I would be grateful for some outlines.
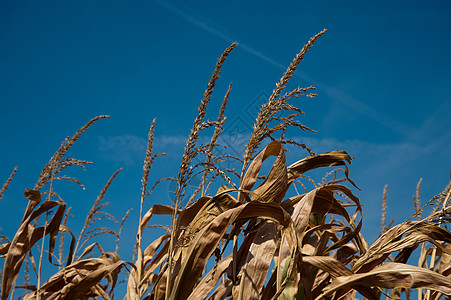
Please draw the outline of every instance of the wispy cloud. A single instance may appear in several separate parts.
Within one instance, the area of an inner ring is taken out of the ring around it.
[[[133,165],[139,161],[142,161],[146,150],[146,140],[143,138],[131,135],[120,135],[122,136],[99,137],[98,145],[98,149],[102,154],[106,160],[120,162],[126,165]]]
[[[364,205],[366,227],[379,226],[382,189],[385,184],[389,184],[389,198],[390,208],[394,213],[402,207],[402,211],[396,213],[397,222],[409,217],[414,209],[407,205],[415,191],[415,186],[420,177],[425,177],[425,185],[438,178],[434,173],[444,163],[439,160],[447,160],[447,151],[451,146],[451,133],[448,129],[447,133],[433,143],[427,145],[416,139],[391,143],[379,143],[356,140],[340,140],[332,138],[324,138],[299,136],[292,139],[309,146],[315,153],[322,153],[335,150],[346,150],[354,159],[350,169],[350,176],[363,191],[355,191]],[[145,154],[146,142],[144,138],[132,135],[123,135],[121,136],[103,137],[99,138],[99,150],[106,160],[115,161],[127,165],[137,165],[141,164]],[[154,144],[158,152],[165,152],[169,155],[165,158],[166,169],[177,170],[180,157],[186,140],[186,136],[176,135],[161,135],[155,137]],[[227,145],[227,150],[219,147],[217,151],[222,151],[226,154],[241,156],[250,133],[244,131],[236,133],[224,132],[219,143]],[[287,163],[290,164],[307,156],[308,152],[301,150],[293,152],[291,148],[287,153]],[[428,199],[440,191],[442,182],[434,182],[424,189],[424,197]],[[424,131],[429,127],[429,121],[424,124]],[[198,141],[202,143],[209,142],[207,138]],[[449,158],[447,164],[444,168],[449,168]],[[322,176],[323,172],[317,173]]]
[[[433,153],[433,149],[420,146],[422,145],[407,142],[389,143],[378,143],[355,140],[339,140],[332,138],[302,138],[294,138],[294,139],[309,146],[312,150],[318,153],[322,153],[337,150],[346,150],[354,159],[354,168],[358,169],[358,173],[372,174],[378,176],[392,172],[402,166],[408,165],[416,160],[420,157]]]
[[[332,138],[296,137],[292,139],[305,144],[318,153],[322,153],[335,150],[345,150],[351,155],[356,158],[356,162],[360,165],[364,165],[364,173],[381,174],[388,173],[402,166],[410,164],[424,156],[433,154],[437,149],[435,145],[427,146],[411,142],[387,143],[375,143],[356,140],[339,140]],[[106,160],[121,162],[127,165],[131,165],[142,162],[146,149],[146,139],[132,135],[120,135],[122,136],[99,137],[98,149],[104,156]],[[157,151],[166,152],[170,155],[180,154],[186,141],[186,137],[179,135],[161,135],[155,137],[154,145]],[[236,156],[241,156],[249,137],[245,132],[241,133],[231,134],[226,132],[221,136],[220,142],[228,148],[223,151]],[[290,161],[300,159],[299,153],[293,154],[288,152]],[[436,143],[444,143],[448,135]],[[208,141],[201,139],[200,143]],[[307,156],[307,152],[301,154]]]
[[[98,150],[103,156],[105,160],[119,162],[127,166],[138,164],[142,164],[147,146],[147,141],[145,138],[133,135],[118,135],[120,136],[98,137]],[[154,152],[166,152],[170,155],[178,154],[177,150],[183,151],[183,147],[186,141],[186,137],[181,135],[161,135],[154,138]]]

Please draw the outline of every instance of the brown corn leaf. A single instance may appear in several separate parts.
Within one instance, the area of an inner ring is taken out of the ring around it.
[[[224,190],[221,188],[218,192],[218,194],[213,197],[201,197],[204,198],[209,198],[205,201],[202,201],[204,204],[197,212],[193,219],[189,220],[188,217],[195,215],[192,213],[185,213],[182,211],[183,216],[179,224],[187,225],[187,221],[190,221],[186,229],[184,226],[178,227],[178,231],[175,235],[175,239],[177,244],[176,253],[174,254],[174,258],[177,262],[176,267],[172,272],[172,277],[177,276],[181,262],[188,254],[190,243],[198,232],[216,218],[220,214],[238,205],[239,203],[235,198],[227,193],[231,190]],[[193,206],[199,207],[199,205],[195,205],[200,202],[198,200]]]
[[[280,203],[285,195],[288,186],[288,182],[286,162],[285,152],[281,144],[277,142],[273,142],[266,147],[275,147],[274,152],[278,151],[277,150],[277,145],[279,149],[276,160],[274,162],[269,173],[266,178],[258,187],[253,190],[251,199],[252,201],[273,202]],[[270,151],[265,151],[265,155],[268,155]],[[276,144],[274,146],[270,145],[274,143]]]
[[[231,254],[219,262],[201,281],[196,287],[191,294],[188,299],[189,300],[205,299],[209,295],[216,285],[218,281],[221,277],[226,271],[232,261],[233,256]]]
[[[395,226],[388,230],[376,240],[368,250],[353,266],[353,271],[361,270],[364,271],[368,271],[384,260],[388,254],[396,251],[400,251],[406,248],[414,247],[423,242],[430,242],[444,252],[450,254],[450,249],[444,247],[441,242],[451,243],[451,233],[448,231],[436,225],[426,221],[409,221]]]
[[[448,276],[451,274],[451,255],[448,253],[450,252],[443,252],[442,254],[441,252],[440,263],[438,269],[438,273]],[[448,250],[451,250],[451,244],[449,244],[444,247]]]
[[[188,297],[201,276],[207,261],[220,241],[225,235],[227,230],[233,223],[254,218],[259,218],[268,219],[279,223],[284,226],[284,233],[290,236],[289,241],[291,245],[296,244],[296,238],[293,230],[291,227],[291,218],[280,206],[274,203],[265,203],[253,201],[229,210],[223,213],[217,217],[200,231],[199,231],[191,242],[188,254],[182,263],[180,270],[175,279],[173,288],[169,299],[183,299]]]
[[[167,234],[159,237],[146,248],[143,253],[143,261],[142,259],[143,267],[139,270],[144,270],[142,274],[138,274],[138,268],[134,268],[130,270],[129,278],[127,284],[127,293],[126,295],[127,299],[138,299],[142,297],[147,290],[149,286],[148,282],[154,270],[160,265],[162,261],[159,261],[159,264],[153,264],[144,269],[147,264],[152,261],[155,256],[155,252],[161,245],[165,241],[171,236]]]
[[[107,253],[99,258],[93,258],[77,261],[61,270],[57,273],[50,277],[48,281],[43,284],[40,289],[41,299],[45,300],[62,299],[87,299],[90,297],[100,296],[105,297],[105,294],[109,298],[104,289],[99,284],[102,279],[107,278],[109,282],[110,286],[114,287],[117,274],[125,263],[119,259],[116,253]],[[37,291],[25,295],[24,300],[36,299],[36,295]]]
[[[306,172],[310,170],[322,167],[335,166],[345,166],[345,175],[349,182],[357,188],[353,182],[348,178],[349,171],[348,167],[345,162],[351,163],[352,159],[347,152],[342,150],[333,151],[326,153],[307,157],[294,163],[288,167],[288,180],[290,184],[292,182]]]
[[[256,183],[262,164],[268,157],[273,156],[277,157],[265,181],[253,191],[251,199],[253,201],[272,202],[280,202],[285,194],[287,189],[288,181],[286,165],[286,160],[283,147],[279,142],[273,141],[264,148],[253,160],[241,181],[240,186],[240,192],[238,199],[243,204],[245,197],[244,193],[251,190]]]
[[[355,274],[341,263],[337,260],[329,256],[303,256],[303,262],[316,267],[330,274],[334,278],[345,276],[350,276]],[[371,288],[361,285],[356,284],[354,287],[357,291],[368,299],[372,299],[375,300],[379,299],[376,294]]]
[[[151,207],[146,213],[143,217],[140,225],[141,227],[141,232],[144,231],[144,230],[153,214],[160,215],[170,215],[174,213],[174,209],[172,206],[164,205],[160,205],[156,204]]]
[[[195,201],[192,205],[180,211],[179,215],[177,219],[177,228],[185,228],[189,226],[189,225],[197,215],[202,208],[205,204],[205,203],[211,199],[211,197],[207,196],[203,196],[205,197],[201,197]]]
[[[343,216],[346,220],[352,224],[355,217],[351,217],[343,206],[334,197],[334,192],[343,192],[347,194],[349,198],[353,200],[357,206],[356,212],[361,213],[361,207],[358,199],[354,196],[350,190],[342,186],[336,185],[331,185],[318,188],[306,194],[290,198],[291,203],[287,201],[281,204],[291,213],[292,220],[296,229],[297,239],[302,242],[310,220],[309,217],[313,212],[322,214],[331,213],[337,214]],[[279,255],[277,273],[277,286],[280,290],[283,281],[286,280],[285,272],[287,267],[290,262],[290,247],[283,236],[279,251]],[[354,226],[354,230],[347,234],[323,251],[326,253],[347,243],[354,238],[358,238],[359,231],[361,227],[361,219],[358,225]],[[292,283],[292,289],[295,287]],[[293,295],[287,295],[288,298]],[[326,243],[327,241],[322,242]]]
[[[159,275],[162,273],[158,274],[153,273],[159,266],[162,270],[164,267],[164,263],[167,257],[169,247],[169,243],[165,242],[160,251],[155,255],[153,259],[149,262],[145,261],[145,266],[144,275],[141,281],[141,288],[143,291],[142,293],[143,295],[150,285],[155,285]]]
[[[231,294],[233,285],[232,282],[232,280],[228,279],[226,279],[224,284],[219,286],[212,294],[207,300],[223,300],[228,299],[228,298]]]
[[[191,222],[188,228],[188,234],[192,234],[196,233],[209,223],[215,218],[222,213],[236,206],[239,202],[232,196],[226,192],[222,192],[210,198],[198,212],[194,218]]]
[[[3,271],[3,274],[8,274],[8,276],[3,276],[2,281],[1,299],[6,300],[11,290],[12,286],[16,280],[23,262],[27,254],[36,242],[40,240],[45,235],[50,235],[50,241],[51,249],[53,249],[56,236],[60,229],[60,224],[64,216],[64,212],[66,207],[65,203],[61,201],[44,201],[36,210],[32,211],[40,202],[40,192],[26,189],[25,196],[29,197],[30,203],[25,214],[24,218],[11,243],[6,254]],[[51,211],[55,206],[57,209],[47,226],[35,228],[31,225],[31,222],[42,215]],[[52,264],[52,257],[53,253],[49,251],[49,260]]]
[[[369,272],[356,274],[347,276],[341,276],[334,279],[330,285],[326,287],[321,295],[315,299],[321,299],[328,296],[341,289],[348,291],[355,287],[357,285],[363,285],[369,287],[376,286],[382,288],[392,289],[400,287],[411,288],[424,288],[437,291],[447,295],[451,295],[451,279],[430,270],[414,266],[397,263],[385,263],[384,265],[380,266]]]
[[[325,271],[332,275],[334,277],[347,276],[355,274],[345,266],[335,259],[329,256],[305,256],[303,260],[304,263],[307,263]]]
[[[240,275],[241,279],[240,284],[234,287],[234,299],[259,299],[273,256],[277,248],[277,227],[275,223],[271,222],[268,222],[259,229],[248,252],[245,264],[241,270]]]
[[[10,246],[10,242],[6,242],[8,243],[4,243],[0,245],[0,255],[5,255],[8,251]]]

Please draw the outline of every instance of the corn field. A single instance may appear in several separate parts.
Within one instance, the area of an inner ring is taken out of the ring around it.
[[[309,40],[295,57],[258,114],[242,158],[218,151],[224,147],[218,143],[226,121],[225,110],[232,87],[230,83],[214,122],[207,120],[207,109],[222,66],[237,44],[233,44],[223,52],[218,61],[205,91],[181,158],[178,174],[172,178],[162,178],[151,185],[149,179],[153,162],[165,153],[154,153],[153,147],[156,119],[151,122],[143,168],[141,199],[135,199],[140,211],[132,261],[126,261],[113,249],[104,249],[96,239],[99,235],[110,234],[119,239],[123,223],[127,221],[128,211],[120,223],[119,230],[95,226],[100,219],[115,219],[103,210],[107,204],[101,201],[120,170],[114,173],[99,195],[85,219],[81,232],[76,233],[66,226],[71,204],[65,202],[52,185],[57,180],[73,181],[83,187],[81,182],[65,174],[66,170],[75,166],[84,167],[91,162],[67,156],[71,147],[92,124],[108,116],[99,116],[89,121],[71,137],[66,138],[43,169],[33,189],[25,189],[24,196],[28,199],[23,218],[13,237],[1,236],[0,253],[3,260],[1,299],[111,299],[115,298],[138,299],[374,299],[442,299],[451,297],[451,234],[447,228],[450,218],[450,184],[424,204],[416,196],[414,216],[402,223],[386,225],[387,198],[382,199],[382,225],[380,237],[370,246],[361,232],[364,221],[361,201],[353,194],[357,187],[350,177],[351,156],[343,150],[317,154],[306,145],[290,139],[287,134],[293,130],[314,131],[298,120],[305,113],[294,104],[297,98],[317,96],[313,86],[286,91],[287,84],[308,51],[327,30],[323,30]],[[167,180],[176,185],[173,205],[154,204],[149,207],[154,189]],[[305,183],[314,181],[308,173],[321,168],[325,169],[323,179],[309,189]],[[152,235],[155,227],[164,228],[164,234],[158,236],[150,243],[145,243],[143,237]],[[286,152],[289,147],[297,150],[298,161],[287,163]],[[41,271],[48,265],[58,266],[58,271],[47,278]],[[1,199],[16,172],[16,168],[0,190]],[[154,224],[152,216],[166,216],[165,224]],[[230,161],[242,168],[221,168],[223,161]],[[210,133],[207,143],[199,143],[206,132]],[[188,187],[194,182],[200,182],[193,193]],[[263,167],[265,162],[272,161],[268,168]],[[412,256],[420,258],[412,264]],[[126,295],[117,295],[120,288]]]

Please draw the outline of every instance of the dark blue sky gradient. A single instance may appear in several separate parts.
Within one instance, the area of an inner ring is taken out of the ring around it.
[[[377,236],[380,226],[380,203],[383,186],[388,183],[389,218],[401,222],[413,214],[412,198],[418,179],[423,178],[422,200],[426,201],[445,187],[449,179],[451,139],[451,56],[451,5],[449,1],[377,1],[372,3],[359,1],[287,1],[277,4],[273,1],[188,1],[6,1],[0,1],[0,129],[0,183],[4,182],[14,167],[18,165],[18,173],[2,200],[1,227],[10,238],[20,222],[27,201],[22,196],[25,187],[33,187],[42,168],[67,135],[71,135],[95,115],[108,114],[112,118],[99,121],[78,141],[69,154],[78,158],[95,161],[86,172],[69,171],[87,185],[87,191],[82,191],[69,183],[60,184],[61,195],[73,210],[70,226],[78,228],[103,185],[115,170],[124,167],[105,199],[112,203],[108,211],[120,219],[128,208],[135,208],[125,228],[124,250],[134,238],[139,208],[140,183],[147,131],[153,118],[157,117],[155,150],[169,153],[167,157],[159,160],[151,171],[152,181],[163,176],[176,176],[184,143],[197,113],[197,108],[216,61],[222,51],[234,41],[241,43],[232,53],[224,66],[213,97],[209,118],[214,119],[228,84],[234,82],[226,112],[229,124],[240,118],[252,126],[252,120],[243,112],[261,92],[270,93],[292,59],[310,37],[325,28],[329,30],[313,47],[299,67],[288,88],[315,85],[319,96],[312,100],[301,99],[294,103],[305,111],[302,122],[316,130],[317,134],[292,131],[291,135],[308,144],[317,152],[345,149],[355,158],[350,168],[350,176],[363,191],[355,191],[365,206],[363,231],[371,243]],[[171,203],[165,186],[146,203]],[[305,156],[304,151],[288,156],[290,163]]]

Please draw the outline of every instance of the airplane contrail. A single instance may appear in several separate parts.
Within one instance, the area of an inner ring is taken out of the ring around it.
[[[304,73],[296,72],[294,75],[308,82],[313,83],[321,90],[325,92],[331,98],[345,105],[354,111],[376,121],[380,124],[385,126],[405,137],[411,136],[414,132],[410,127],[399,121],[375,109],[369,105],[353,97],[340,89],[329,86],[311,78]],[[237,40],[208,24],[199,17],[194,17],[197,13],[187,7],[180,4],[171,3],[161,0],[154,0],[159,4],[174,13],[193,24],[231,43]],[[240,42],[240,47],[244,50],[276,67],[285,70],[287,67],[275,61],[267,56],[244,43]]]

